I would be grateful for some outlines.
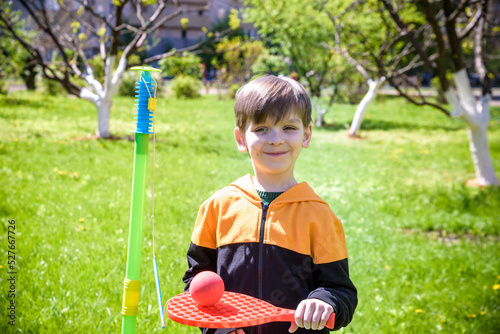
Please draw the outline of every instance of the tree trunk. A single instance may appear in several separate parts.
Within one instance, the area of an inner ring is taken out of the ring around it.
[[[477,183],[482,186],[499,185],[499,181],[495,174],[495,171],[491,159],[487,136],[487,126],[483,126],[469,127],[469,145],[476,175]]]
[[[322,113],[317,113],[317,117],[315,123],[316,126],[318,127],[322,127],[324,124],[324,118]]]
[[[99,138],[110,138],[111,136],[109,129],[110,110],[111,108],[112,102],[110,98],[106,99],[104,98],[96,104],[98,111],[98,125],[96,135]]]
[[[489,104],[492,96],[488,93],[483,95],[479,103],[476,103],[465,69],[462,69],[454,74],[455,83],[457,88],[457,92],[450,88],[445,94],[448,101],[454,109],[452,116],[463,119],[468,126],[469,138],[469,145],[476,175],[476,179],[469,183],[482,186],[499,185],[499,181],[495,173],[491,158],[487,136],[487,129],[490,118],[489,111]]]
[[[88,89],[87,88],[83,88],[80,93],[80,98],[82,98],[90,101],[96,106],[97,110],[97,117],[98,123],[96,131],[96,136],[99,138],[111,138],[111,135],[109,129],[110,110],[112,105],[112,95],[107,91],[105,92],[101,91],[96,94]]]
[[[99,138],[111,138],[109,127],[110,110],[112,105],[112,101],[113,97],[117,92],[125,71],[127,62],[126,58],[122,56],[119,62],[117,69],[113,71],[115,60],[115,56],[109,56],[106,61],[105,68],[105,74],[104,85],[101,85],[98,81],[94,79],[93,74],[88,75],[86,79],[89,84],[93,87],[95,93],[84,87],[80,92],[80,97],[88,100],[95,104],[98,110],[98,126],[96,132],[96,136]]]
[[[318,127],[322,127],[324,124],[324,116],[328,111],[328,109],[322,109],[321,106],[321,98],[319,97],[313,97],[312,99],[312,103],[317,115],[317,117],[315,121],[315,125]]]
[[[27,89],[32,91],[36,90],[36,77],[38,73],[36,69],[36,65],[35,65],[30,62],[30,64],[29,65],[25,65],[21,74],[22,79],[25,83]]]
[[[350,128],[348,134],[349,137],[358,138],[361,125],[365,110],[374,97],[375,97],[378,90],[385,81],[385,77],[381,77],[383,78],[378,78],[374,80],[370,79],[366,80],[369,87],[368,91],[359,104],[357,108]]]

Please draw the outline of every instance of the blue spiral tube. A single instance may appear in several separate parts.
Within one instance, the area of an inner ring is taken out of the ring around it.
[[[136,119],[136,130],[131,132],[149,134],[153,134],[152,128],[153,116],[153,112],[148,109],[148,100],[151,98],[155,98],[155,83],[151,76],[149,72],[143,71],[139,80],[136,84],[136,112],[137,113],[133,114],[138,116],[133,119]]]
[[[156,109],[156,83],[149,72],[161,72],[160,70],[145,66],[137,66],[131,68],[132,71],[141,71],[140,79],[136,84],[136,118],[136,124],[135,135],[134,162],[132,184],[132,192],[127,259],[126,276],[124,283],[124,295],[122,307],[122,334],[135,334],[137,325],[137,317],[139,306],[140,278],[143,223],[148,156],[149,134],[153,134],[153,126],[154,118],[153,113]],[[159,292],[159,280],[155,261],[155,271],[159,304],[162,305],[161,296]],[[160,314],[163,319],[163,314],[161,309]],[[154,183],[154,169],[153,171],[153,185]],[[153,158],[154,156],[154,144],[153,146]]]

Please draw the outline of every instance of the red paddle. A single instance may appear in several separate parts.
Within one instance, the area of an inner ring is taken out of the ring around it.
[[[239,328],[258,325],[273,322],[294,322],[294,310],[280,308],[272,305],[259,299],[249,296],[232,292],[225,292],[221,300],[216,304],[212,306],[202,306],[197,304],[192,298],[189,292],[185,292],[170,299],[167,303],[167,314],[169,318],[179,323],[186,325],[205,328]],[[335,314],[332,314],[327,322],[326,327],[333,329],[335,321]]]

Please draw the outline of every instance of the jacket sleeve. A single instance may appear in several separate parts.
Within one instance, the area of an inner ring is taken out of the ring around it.
[[[216,263],[216,250],[196,245],[192,241],[187,252],[187,256],[188,268],[183,277],[183,281],[186,285],[183,291],[188,291],[191,282],[194,277],[199,273],[203,271],[210,271],[217,272]]]
[[[195,275],[203,271],[210,271],[217,272],[217,255],[214,229],[210,225],[217,221],[216,215],[210,200],[210,198],[201,205],[191,237],[191,242],[187,252],[188,269],[184,275],[183,281],[186,285],[184,291],[189,290],[189,286],[192,279]]]
[[[191,242],[187,254],[188,268],[183,277],[183,282],[186,284],[184,290],[188,292],[191,281],[197,274],[203,271],[210,271],[217,272],[217,250],[214,248],[201,246],[192,241]],[[209,205],[207,201],[200,209],[193,233],[192,240],[202,241],[205,245],[207,241],[211,245],[215,236],[212,236],[212,231],[208,225],[212,217],[211,210],[208,209]],[[228,334],[236,329],[216,329],[200,328],[203,334]]]
[[[314,298],[322,300],[330,304],[334,308],[335,318],[335,323],[334,330],[337,330],[348,325],[351,321],[358,302],[356,289],[349,277],[348,262],[347,258],[334,262],[314,265],[313,273],[316,289],[309,294],[308,298]]]
[[[216,264],[216,250],[196,245],[192,241],[187,252],[188,269],[183,277],[183,281],[186,285],[184,290],[188,291],[191,282],[194,276],[200,272],[206,270],[215,272],[217,271]],[[203,334],[228,334],[236,329],[216,329],[200,328]]]

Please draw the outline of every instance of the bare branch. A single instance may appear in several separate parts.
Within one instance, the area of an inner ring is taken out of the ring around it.
[[[477,24],[474,30],[474,64],[479,76],[483,90],[482,95],[492,94],[492,88],[493,84],[492,80],[487,76],[488,72],[485,65],[483,57],[484,55],[484,47],[485,41],[483,37],[484,36],[484,32],[487,26],[487,20],[486,15],[482,15]],[[492,3],[486,3],[483,5],[488,6],[489,4],[492,8]],[[484,8],[484,12],[488,13],[488,8]],[[492,15],[491,11],[489,15]]]
[[[394,76],[398,76],[409,71],[410,70],[416,68],[416,67],[424,65],[424,63],[420,58],[418,54],[414,56],[414,57],[409,63],[408,65],[394,72],[395,73]],[[393,67],[396,68],[396,66]]]
[[[393,57],[389,60],[392,64],[391,65],[392,68],[397,68],[401,60],[405,57],[412,53],[414,50],[413,46],[409,43],[407,43],[397,56]],[[383,55],[384,54],[380,53],[376,56],[378,57],[382,57]],[[420,57],[417,53],[413,59],[418,58]],[[411,66],[411,61],[410,64]]]
[[[339,19],[352,10],[359,4],[361,4],[365,2],[365,0],[354,0],[351,4],[350,6],[349,6],[342,12],[337,16],[337,19]],[[322,5],[323,6],[325,3],[322,4]]]
[[[120,26],[122,23],[122,16],[124,5],[127,1],[128,0],[122,1],[123,4],[120,6],[115,6],[115,26],[112,30],[111,33],[111,44],[109,54],[111,56],[116,56],[118,52],[119,41],[120,35],[120,30],[116,29],[115,27]]]
[[[166,8],[165,3],[163,0],[158,1],[160,2],[159,6],[150,18],[149,21],[150,22],[154,22],[160,17],[162,13],[165,9]],[[179,4],[175,3],[176,6],[179,6],[177,5]]]
[[[203,40],[192,46],[180,49],[174,49],[165,53],[157,55],[152,57],[146,58],[143,62],[143,63],[148,64],[158,60],[178,54],[182,54],[184,52],[192,51],[198,49],[205,41]],[[132,66],[138,65],[140,64],[129,64],[130,68]]]
[[[78,96],[81,88],[75,84],[71,82],[70,76],[71,60],[69,60],[60,40],[55,35],[52,26],[47,14],[43,1],[39,3],[41,7],[40,11],[43,21],[36,14],[31,6],[34,4],[21,0],[19,1],[26,9],[40,29],[48,35],[59,51],[64,62],[62,68],[59,72],[62,73],[62,77],[55,72],[52,68],[47,65],[44,61],[40,51],[31,46],[28,46],[29,49],[34,50],[37,55],[36,58],[37,62],[42,68],[42,72],[47,79],[57,81],[61,83],[68,93]],[[26,45],[22,43],[25,49]]]
[[[479,7],[472,19],[469,22],[466,27],[461,30],[458,34],[458,38],[461,40],[467,37],[469,34],[474,28],[478,23],[478,22],[483,16],[483,10],[482,6],[479,6]]]
[[[53,41],[60,52],[62,57],[67,61],[67,58],[63,48],[59,41],[52,32],[50,24],[48,22],[47,13],[45,9],[44,2],[40,2],[41,6],[41,13],[46,24],[45,26],[39,19],[32,9],[30,4],[25,1],[27,0],[19,0],[20,2],[30,14],[39,28],[49,35]]]
[[[68,16],[69,17],[76,21],[77,21],[84,26],[86,30],[93,32],[94,34],[98,32],[97,31],[95,28],[95,25],[90,24],[86,21],[85,20],[81,20],[78,16],[74,14],[74,11],[66,6],[64,2],[61,3],[63,4],[59,4],[60,9],[64,11]]]
[[[462,49],[460,40],[457,34],[456,26],[456,22],[453,20],[449,20],[445,19],[445,29],[447,34],[448,42],[450,49],[452,62],[454,66],[454,72],[457,72],[466,66],[463,61]],[[443,0],[443,6],[445,18],[448,18],[451,14],[453,10],[453,5],[450,0]]]
[[[474,59],[475,67],[478,73],[480,78],[484,78],[486,76],[487,72],[482,56],[483,52],[483,33],[484,17],[481,17],[478,24],[474,30]]]
[[[136,2],[135,6],[136,8],[136,16],[139,20],[141,24],[141,28],[142,26],[144,28],[146,25],[146,23],[142,15],[142,6],[141,2]]]
[[[125,47],[124,54],[127,56],[142,45],[149,35],[161,27],[167,22],[180,15],[193,12],[197,12],[201,10],[207,10],[210,4],[209,0],[208,5],[195,7],[191,8],[181,7],[175,2],[177,9],[165,16],[160,16],[166,7],[164,1],[161,1],[159,6],[147,22],[143,21],[143,26],[139,29],[128,26],[129,30],[135,30],[136,35],[132,41]],[[148,58],[146,64],[155,60],[148,60],[153,59],[157,60],[164,58],[176,53],[167,52],[163,54]],[[193,45],[193,47],[186,48],[185,52],[196,49]],[[114,29],[116,30],[124,26],[121,24]],[[199,43],[194,46],[202,45]]]
[[[382,3],[389,13],[391,17],[396,24],[400,32],[407,34],[409,40],[422,59],[428,67],[434,70],[436,68],[436,64],[430,61],[428,57],[424,48],[423,48],[412,30],[409,30],[402,20],[399,16],[398,12],[393,7],[389,0],[378,0]]]
[[[387,79],[391,85],[392,86],[397,90],[399,94],[410,102],[418,106],[428,105],[437,109],[444,113],[447,116],[451,116],[450,112],[438,104],[430,102],[428,102],[420,91],[421,90],[418,90],[419,96],[422,100],[420,102],[404,92],[399,86],[399,85],[394,82],[394,79],[395,78],[391,77]]]
[[[455,9],[446,19],[448,21],[452,21],[454,22],[463,11],[467,5],[470,5],[470,0],[461,0],[459,4],[455,6],[457,7]]]
[[[450,85],[446,77],[446,47],[444,41],[443,35],[440,28],[437,20],[434,14],[433,9],[430,4],[427,0],[421,0],[420,2],[426,18],[430,25],[435,36],[435,40],[437,44],[438,51],[437,66],[431,68],[437,73],[441,86],[445,92],[448,90]],[[425,57],[427,58],[427,54]]]
[[[108,18],[106,18],[102,15],[95,12],[91,5],[89,5],[87,0],[73,0],[80,4],[84,9],[86,12],[90,13],[90,15],[99,20],[103,23],[111,30],[113,29],[113,25],[111,24],[112,14],[110,14]]]
[[[137,46],[137,44],[140,39],[142,35],[142,34],[137,33],[134,37],[132,41],[127,45],[123,52],[123,54],[122,56],[128,57],[128,56]]]
[[[197,12],[201,10],[208,10],[210,5],[209,1],[208,4],[204,6],[195,7],[191,8],[187,8],[183,6],[178,8],[172,13],[163,17],[156,22],[152,21],[150,21],[150,29],[149,27],[150,32],[154,32],[164,24],[169,21],[178,16],[182,14]]]
[[[337,17],[328,11],[326,11],[328,16],[334,25],[335,27],[334,34],[335,40],[335,44],[334,49],[340,54],[345,57],[348,62],[355,67],[358,71],[366,80],[371,79],[371,77],[363,66],[350,55],[347,48],[343,50],[340,46],[340,28]],[[327,43],[323,42],[321,44],[326,48],[332,49]],[[353,7],[359,1],[354,1],[349,8]]]
[[[21,36],[18,35],[14,29],[13,23],[11,21],[3,9],[4,8],[0,8],[0,21],[4,23],[5,27],[10,32],[12,37],[18,41],[24,48],[26,51],[30,53],[32,57],[38,59],[42,59],[42,57],[38,50],[34,49],[31,45],[31,43],[29,43]]]

